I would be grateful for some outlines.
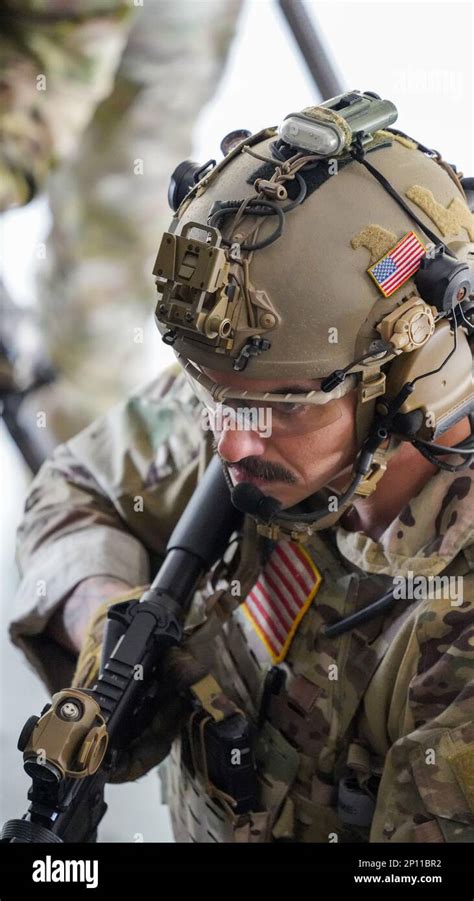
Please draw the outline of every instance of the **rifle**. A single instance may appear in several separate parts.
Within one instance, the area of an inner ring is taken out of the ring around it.
[[[92,689],[61,689],[37,716],[30,717],[21,731],[18,746],[23,752],[24,768],[33,781],[27,795],[32,804],[23,818],[6,821],[1,834],[1,842],[93,842],[97,840],[97,828],[107,809],[104,799],[104,788],[121,748],[149,724],[156,709],[153,702],[164,652],[182,641],[184,620],[199,580],[224,553],[231,535],[239,526],[242,516],[232,504],[220,460],[214,456],[186,507],[168,542],[163,562],[151,585],[138,600],[120,602],[109,609],[103,644],[99,677]],[[238,743],[248,741],[248,727],[242,715],[236,714],[224,721],[222,748],[225,754],[229,744],[229,731]],[[246,760],[240,784],[245,787],[243,800],[249,805],[253,804],[251,767]],[[226,768],[221,758],[215,768],[217,779],[222,778]],[[219,724],[213,724],[213,756],[216,748],[215,731]],[[237,784],[233,772],[232,787]],[[135,678],[139,666],[140,678]]]

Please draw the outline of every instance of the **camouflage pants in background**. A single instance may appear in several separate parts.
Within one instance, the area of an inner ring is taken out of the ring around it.
[[[31,398],[31,413],[44,408],[56,440],[64,441],[149,375],[151,354],[164,348],[148,326],[156,299],[152,270],[162,231],[168,227],[172,215],[166,199],[170,175],[176,165],[191,154],[193,128],[203,106],[210,100],[221,77],[242,0],[146,0],[136,8],[131,31],[116,74],[112,92],[99,104],[74,153],[49,177],[49,194],[53,223],[46,245],[45,258],[38,261],[39,302],[43,337],[52,360],[61,375],[55,389],[45,389]]]

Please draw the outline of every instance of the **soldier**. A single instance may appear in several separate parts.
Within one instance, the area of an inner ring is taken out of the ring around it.
[[[122,397],[149,374],[146,322],[154,295],[149,276],[158,237],[169,220],[166,193],[171,168],[191,151],[192,127],[219,82],[235,31],[241,0],[106,0],[58,2],[50,0],[7,0],[0,37],[2,81],[0,156],[0,210],[29,201],[47,186],[52,223],[46,243],[38,246],[35,266],[42,344],[59,375],[57,383],[39,390],[25,402],[22,415],[35,421],[38,410],[46,413],[48,427],[58,441],[65,440]],[[113,334],[115,365],[111,367],[107,351]]]
[[[438,155],[394,129],[395,107],[373,95],[354,93],[308,109],[233,145],[223,160],[186,193],[161,244],[155,266],[158,328],[177,355],[176,365],[58,449],[34,481],[19,534],[18,555],[23,576],[10,633],[50,690],[95,684],[106,610],[121,595],[137,596],[163,558],[166,541],[214,452],[219,456],[235,500],[246,511],[241,532],[192,600],[183,650],[170,655],[160,708],[150,728],[123,753],[114,780],[135,779],[161,761],[177,841],[457,842],[474,840],[473,570],[471,322],[469,318],[474,224],[459,177]],[[238,816],[182,751],[189,715],[185,688],[211,677],[228,700],[245,712],[255,727],[259,799],[252,813]]]

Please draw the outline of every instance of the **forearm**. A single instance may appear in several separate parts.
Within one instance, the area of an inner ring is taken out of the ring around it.
[[[159,411],[169,391],[182,391],[175,383],[180,374],[170,369],[142,389],[140,395],[133,395],[68,442],[59,446],[43,465],[32,483],[25,505],[25,513],[17,534],[17,558],[21,579],[11,607],[9,630],[11,641],[23,652],[50,692],[67,683],[84,636],[85,620],[106,600],[127,592],[130,587],[149,584],[153,570],[165,556],[166,544],[197,478],[200,458],[202,431],[189,433],[194,407],[183,405],[183,415],[177,414],[179,436],[174,443],[179,460],[168,446],[166,430],[157,446],[156,424],[160,422]],[[99,597],[85,599],[82,593],[94,583],[100,587]],[[137,496],[144,501],[138,512],[135,508]],[[77,623],[71,636],[70,616]]]
[[[88,624],[94,612],[102,602],[129,591],[132,585],[125,581],[106,576],[98,576],[85,579],[79,583],[53,615],[47,624],[46,631],[53,638],[63,647],[75,654],[79,653],[84,641]]]

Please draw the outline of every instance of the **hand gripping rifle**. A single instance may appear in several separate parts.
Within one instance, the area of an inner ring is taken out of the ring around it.
[[[10,820],[3,826],[1,842],[96,842],[98,825],[108,808],[104,800],[104,788],[119,750],[130,739],[131,727],[137,736],[157,711],[152,704],[164,651],[183,640],[183,622],[199,580],[223,554],[234,530],[239,527],[241,515],[232,504],[219,459],[214,457],[194,493],[168,542],[164,560],[152,584],[139,600],[127,601],[111,606],[104,637],[99,678],[92,689],[61,689],[43,709],[40,717],[30,717],[23,728],[17,745],[23,752],[24,768],[33,781],[27,795],[32,804],[23,818]],[[233,718],[236,738],[247,738],[244,718],[237,714]],[[225,751],[228,745],[229,721],[225,721],[224,739],[221,745]],[[222,777],[223,768],[221,759],[217,769]],[[140,678],[135,678],[139,666]]]

